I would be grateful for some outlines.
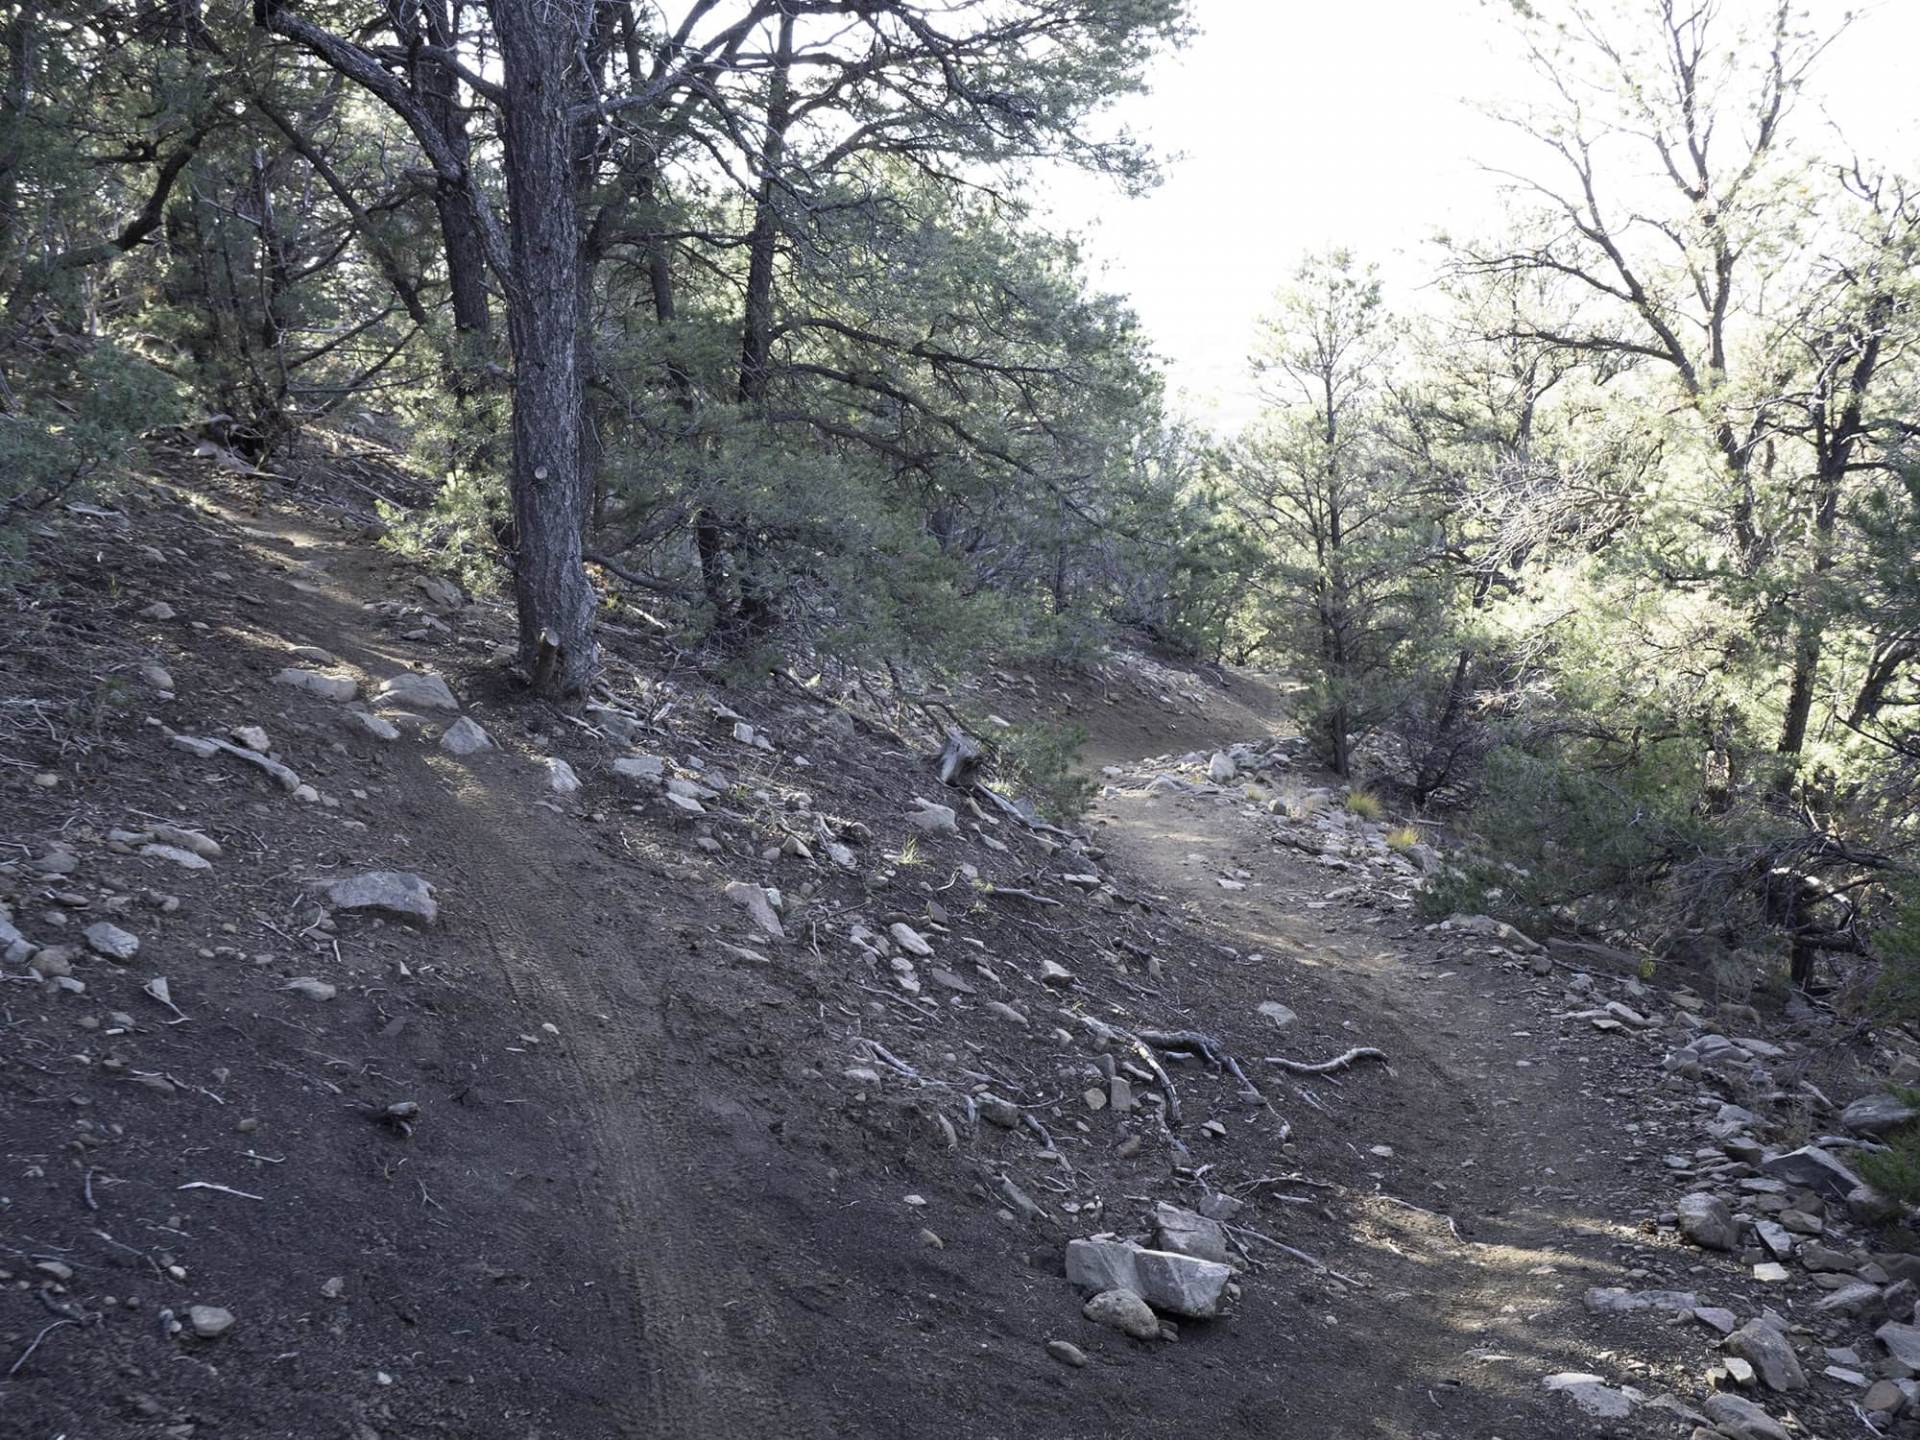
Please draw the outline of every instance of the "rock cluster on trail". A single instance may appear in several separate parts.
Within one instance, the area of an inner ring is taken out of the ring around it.
[[[1233,1272],[1228,1265],[1173,1252],[1152,1250],[1115,1236],[1098,1236],[1070,1241],[1066,1249],[1067,1280],[1083,1290],[1132,1292],[1155,1309],[1176,1315],[1200,1319],[1213,1318],[1222,1313]]]

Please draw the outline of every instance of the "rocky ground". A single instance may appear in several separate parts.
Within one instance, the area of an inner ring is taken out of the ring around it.
[[[1286,739],[1277,695],[1249,677],[1194,674],[1125,656],[1091,676],[989,676],[974,700],[1005,715],[1085,723],[1107,785],[1083,834],[1032,825],[979,790],[945,785],[899,715],[795,682],[723,692],[630,615],[615,618],[606,688],[581,715],[528,706],[504,671],[507,612],[393,561],[365,539],[346,462],[282,484],[176,455],[117,509],[70,508],[36,534],[0,686],[0,1421],[9,1436],[1143,1436],[1171,1433],[1320,1437],[1911,1433],[1915,1262],[1846,1169],[1849,1151],[1902,1118],[1883,1101],[1842,1109],[1908,1060],[1818,1008],[1761,1017],[1597,947],[1550,946],[1467,916],[1434,928],[1414,914],[1414,891],[1444,853],[1347,812]]]

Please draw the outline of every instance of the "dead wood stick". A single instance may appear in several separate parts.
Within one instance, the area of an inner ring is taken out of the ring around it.
[[[1055,835],[1071,840],[1085,841],[1087,837],[1083,834],[1062,828],[1028,817],[1011,801],[981,782],[975,781],[971,789],[984,796],[1003,812],[1028,829],[1036,832]]]
[[[1267,1063],[1275,1064],[1293,1073],[1302,1074],[1325,1074],[1340,1071],[1361,1060],[1374,1060],[1386,1065],[1388,1058],[1385,1053],[1373,1047],[1356,1047],[1324,1062],[1310,1063],[1274,1056],[1264,1057]]]
[[[1242,1233],[1269,1245],[1320,1273],[1357,1288],[1364,1288],[1363,1282],[1334,1270],[1315,1256],[1279,1241],[1261,1232],[1242,1226],[1223,1224],[1229,1232]]]
[[[1134,1033],[1088,1016],[1062,1010],[1061,1015],[1070,1022],[1077,1022],[1108,1043],[1119,1043],[1130,1049],[1155,1076],[1166,1098],[1169,1125],[1175,1126],[1181,1123],[1180,1103],[1170,1076],[1153,1052],[1152,1047]]]
[[[1143,1031],[1138,1032],[1140,1039],[1150,1046],[1176,1053],[1198,1053],[1208,1065],[1227,1070],[1239,1083],[1246,1095],[1257,1100],[1272,1113],[1279,1114],[1271,1102],[1247,1076],[1235,1057],[1215,1038],[1196,1031]]]
[[[1029,890],[995,885],[989,885],[984,892],[987,896],[1018,899],[1046,907],[1060,907],[1064,902],[1037,894]]]

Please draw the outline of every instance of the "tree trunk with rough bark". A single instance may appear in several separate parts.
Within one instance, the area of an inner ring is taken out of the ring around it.
[[[588,498],[581,449],[584,390],[580,361],[580,227],[569,111],[577,98],[578,62],[590,7],[584,0],[499,0],[492,6],[508,99],[503,129],[509,202],[512,211],[510,332],[515,376],[511,488],[516,537],[514,572],[522,660],[538,694],[556,700],[579,696],[595,672],[595,595],[582,565],[582,534]]]

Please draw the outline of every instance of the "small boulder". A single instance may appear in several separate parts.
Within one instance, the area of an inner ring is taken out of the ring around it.
[[[1178,1206],[1162,1202],[1156,1206],[1155,1215],[1158,1243],[1161,1249],[1221,1264],[1230,1263],[1226,1234],[1220,1223]]]
[[[1895,1096],[1883,1093],[1863,1096],[1846,1106],[1840,1118],[1841,1125],[1851,1133],[1874,1136],[1884,1135],[1913,1122],[1920,1114]]]
[[[935,953],[929,943],[913,927],[897,922],[889,926],[889,932],[895,943],[908,954],[922,958],[930,957]]]
[[[578,792],[582,786],[577,774],[566,760],[555,757],[547,757],[544,762],[548,775],[548,786],[553,793],[564,796],[570,796]]]
[[[317,671],[295,668],[284,668],[274,678],[274,683],[302,690],[327,700],[348,701],[354,699],[358,692],[358,683],[350,677],[340,676]]]
[[[1739,1236],[1738,1228],[1727,1205],[1716,1196],[1706,1192],[1696,1192],[1682,1197],[1677,1206],[1678,1226],[1684,1236],[1703,1248],[1719,1251],[1731,1251],[1737,1247]]]
[[[1731,1354],[1751,1363],[1769,1389],[1783,1394],[1807,1389],[1807,1378],[1789,1340],[1778,1329],[1755,1319],[1735,1332],[1725,1341],[1725,1349]]]
[[[389,742],[399,740],[401,731],[385,718],[360,709],[348,709],[341,718],[349,727],[378,740]]]
[[[660,756],[644,755],[625,756],[614,760],[612,767],[616,774],[627,779],[648,783],[662,783],[666,777],[666,763]]]
[[[1703,1407],[1708,1418],[1727,1440],[1791,1440],[1788,1432],[1759,1405],[1738,1396],[1722,1392],[1709,1396]]]
[[[411,873],[387,871],[371,871],[331,884],[326,894],[336,908],[347,910],[369,910],[430,925],[437,921],[437,906],[430,883]]]
[[[139,951],[140,943],[137,937],[121,928],[106,922],[99,922],[87,927],[83,933],[88,948],[108,959],[124,964],[132,961]]]
[[[439,742],[441,748],[456,756],[463,757],[493,748],[493,743],[483,728],[470,718],[464,716],[454,721],[441,735]]]
[[[379,705],[457,711],[459,706],[446,681],[438,673],[406,671],[384,680],[375,691],[374,699]]]
[[[743,882],[731,882],[724,888],[726,897],[745,911],[756,926],[772,938],[785,939],[784,929],[765,887]]]
[[[1863,1183],[1848,1167],[1826,1150],[1814,1144],[1763,1159],[1759,1167],[1764,1174],[1842,1202],[1848,1194]]]
[[[951,807],[917,800],[916,804],[921,808],[917,812],[907,817],[909,823],[926,834],[957,834],[959,830],[956,812]]]

